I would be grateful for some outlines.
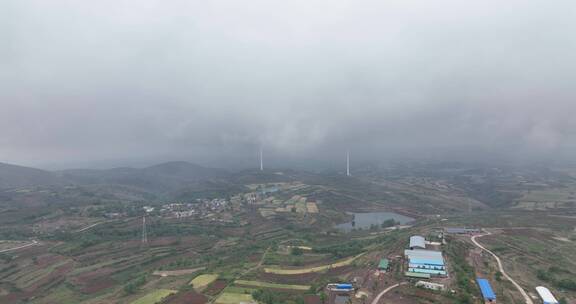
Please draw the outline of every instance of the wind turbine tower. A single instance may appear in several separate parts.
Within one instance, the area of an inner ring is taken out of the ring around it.
[[[347,168],[346,175],[349,176],[350,176],[350,154],[349,150],[347,150],[346,159],[346,170]]]
[[[260,171],[263,171],[263,150],[261,146],[260,149],[259,153],[260,161]]]
[[[147,244],[148,244],[147,230],[146,227],[146,215],[143,216],[142,225],[142,244],[146,245]]]

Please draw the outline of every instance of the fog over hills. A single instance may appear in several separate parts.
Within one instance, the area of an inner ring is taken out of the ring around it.
[[[235,1],[99,1],[95,3],[66,1],[12,0],[0,2],[0,36],[4,38],[0,54],[0,161],[55,168],[128,166],[137,163],[151,164],[179,158],[216,167],[250,167],[260,146],[284,163],[308,160],[339,160],[346,149],[352,148],[356,160],[377,160],[388,157],[444,158],[569,159],[576,153],[575,90],[576,66],[575,1],[484,1],[471,3],[453,0],[429,1],[324,0],[310,1],[279,1],[257,0],[246,3]]]
[[[0,0],[0,303],[119,304],[245,304],[430,303],[455,304],[491,303],[540,303],[576,304],[576,0],[208,0]]]

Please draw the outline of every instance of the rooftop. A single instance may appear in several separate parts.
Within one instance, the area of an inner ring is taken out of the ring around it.
[[[409,277],[418,278],[429,278],[431,277],[430,274],[426,273],[421,273],[409,272],[405,272],[405,276]]]
[[[554,303],[559,303],[547,287],[539,286],[535,288],[537,289],[536,290],[542,299],[544,303],[549,303],[553,304]]]
[[[428,250],[405,250],[404,254],[410,259],[416,259],[437,260],[443,260],[442,252],[438,251]]]
[[[482,294],[485,300],[495,300],[496,296],[492,289],[492,288],[488,280],[480,278],[477,278],[477,282],[480,288]]]
[[[410,243],[409,247],[412,248],[421,248],[425,249],[425,238],[421,236],[413,236],[411,237],[410,238]]]
[[[389,265],[389,260],[385,258],[383,258],[382,260],[381,258],[378,268],[383,269],[387,269]]]

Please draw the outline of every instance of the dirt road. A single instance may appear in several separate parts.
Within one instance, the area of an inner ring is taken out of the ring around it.
[[[375,299],[373,300],[371,304],[378,304],[378,303],[383,296],[390,291],[395,288],[400,286],[401,285],[407,284],[406,282],[402,282],[391,286],[382,291],[381,293],[377,295]]]
[[[92,224],[88,226],[75,231],[73,232],[78,233],[85,231],[94,227],[103,223],[105,222],[98,222],[93,224]]]
[[[188,275],[193,274],[199,271],[206,269],[206,267],[198,267],[200,268],[186,269],[177,270],[165,271],[155,271],[151,274],[164,277],[171,276],[177,276]]]
[[[492,233],[488,232],[485,234],[479,235],[475,235],[471,237],[471,240],[476,246],[492,255],[496,260],[500,271],[506,279],[508,279],[516,288],[522,295],[524,297],[525,301],[526,304],[535,304],[532,300],[521,286],[510,277],[505,271],[503,267],[503,265],[499,257],[491,251],[487,249],[478,242],[477,242],[476,238],[484,236],[489,235]]]
[[[25,248],[36,245],[40,244],[39,243],[39,242],[35,240],[31,243],[24,245],[12,248],[1,250],[0,249],[0,253],[8,252],[17,250]]]

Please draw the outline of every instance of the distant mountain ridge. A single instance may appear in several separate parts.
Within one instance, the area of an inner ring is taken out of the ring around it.
[[[0,189],[18,188],[22,187],[62,185],[66,184],[77,185],[104,184],[124,185],[144,188],[149,191],[156,192],[172,191],[190,185],[204,181],[225,178],[231,173],[222,169],[209,168],[182,161],[173,161],[142,168],[130,168],[124,167],[100,170],[94,169],[74,169],[58,171],[50,171],[8,164],[0,163]]]
[[[142,188],[154,192],[165,192],[174,191],[184,187],[190,186],[202,181],[224,178],[230,173],[221,169],[208,168],[182,161],[174,161],[151,166],[143,168],[116,168],[105,170],[89,170],[85,169],[75,170],[66,170],[61,172],[65,179],[79,184],[109,184],[124,185]]]
[[[65,182],[57,173],[34,168],[27,167],[3,163],[0,163],[0,189],[4,189],[26,187],[42,185],[57,185],[65,183]]]

